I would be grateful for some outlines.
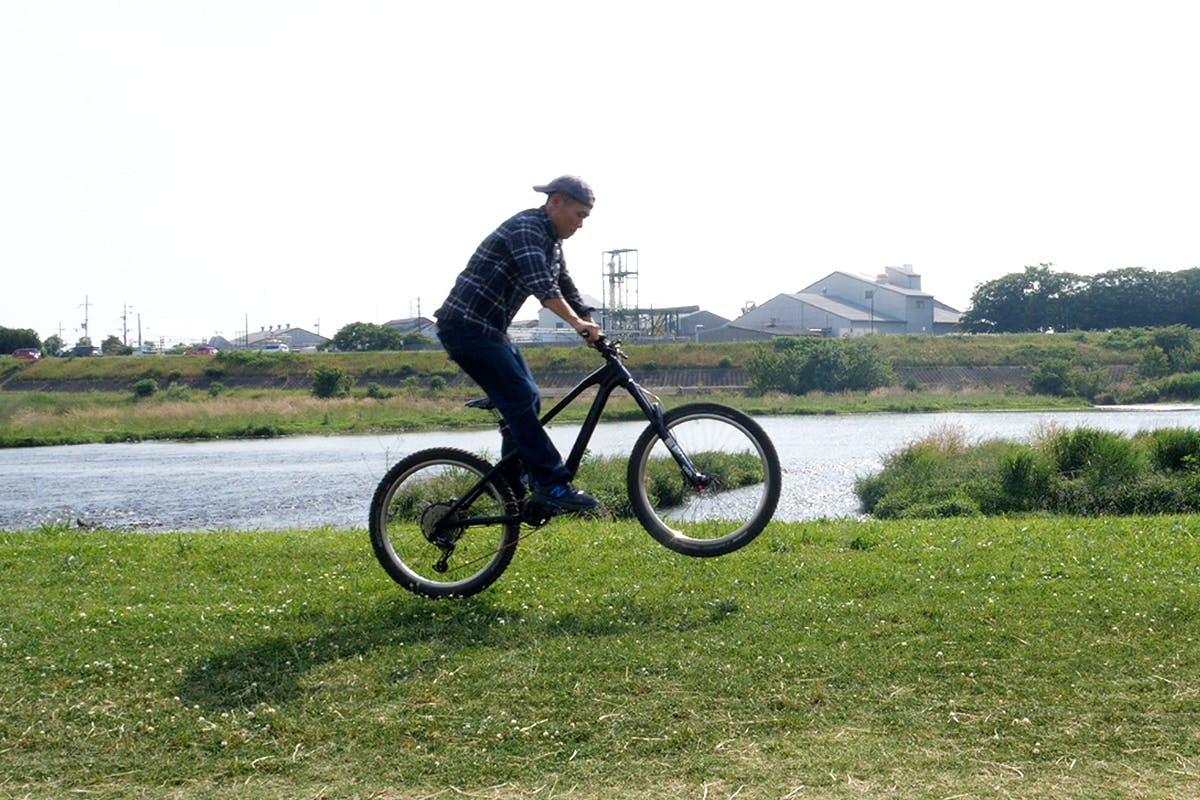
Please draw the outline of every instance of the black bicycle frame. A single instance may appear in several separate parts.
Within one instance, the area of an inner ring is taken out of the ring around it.
[[[628,391],[691,483],[703,486],[706,478],[682,451],[665,425],[663,409],[660,404],[652,400],[620,360],[619,352],[614,345],[603,343],[598,349],[604,356],[606,363],[585,377],[539,419],[543,427],[589,388],[597,387],[597,391],[570,453],[564,463],[571,475],[575,475],[609,398],[615,389],[622,388]],[[459,510],[470,505],[482,492],[485,485],[500,472],[502,465],[519,456],[514,451],[496,463],[464,496],[454,503],[438,525],[438,529],[465,527],[464,523],[483,525],[519,521],[524,517],[520,514],[497,517],[454,518]]]

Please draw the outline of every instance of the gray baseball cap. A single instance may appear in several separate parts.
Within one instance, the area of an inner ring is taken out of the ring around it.
[[[562,193],[590,207],[594,205],[594,195],[590,186],[579,176],[563,175],[556,178],[547,184],[534,186],[535,191],[546,193]]]

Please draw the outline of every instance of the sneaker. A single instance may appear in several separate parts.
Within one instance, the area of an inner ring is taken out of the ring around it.
[[[586,511],[596,508],[600,503],[595,497],[569,484],[565,483],[546,487],[536,487],[531,494],[531,501],[559,510],[569,512],[577,512]]]

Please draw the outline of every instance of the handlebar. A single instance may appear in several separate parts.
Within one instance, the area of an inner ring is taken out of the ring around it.
[[[620,346],[621,340],[609,340],[606,336],[602,334],[590,346],[599,351],[602,355],[619,359],[627,359],[628,357],[623,351]]]

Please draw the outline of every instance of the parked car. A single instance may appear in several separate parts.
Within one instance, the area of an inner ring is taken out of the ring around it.
[[[41,358],[41,351],[37,348],[19,348],[12,353],[12,358],[35,361]]]
[[[95,356],[102,356],[102,349],[96,346],[82,345],[77,345],[67,350],[64,350],[63,355],[68,356],[86,357]]]
[[[289,345],[282,342],[270,341],[262,344],[259,348],[260,352],[268,353],[273,352],[288,352],[290,349]]]
[[[216,348],[208,345],[202,345],[190,349],[185,352],[185,355],[215,355],[220,351]]]

